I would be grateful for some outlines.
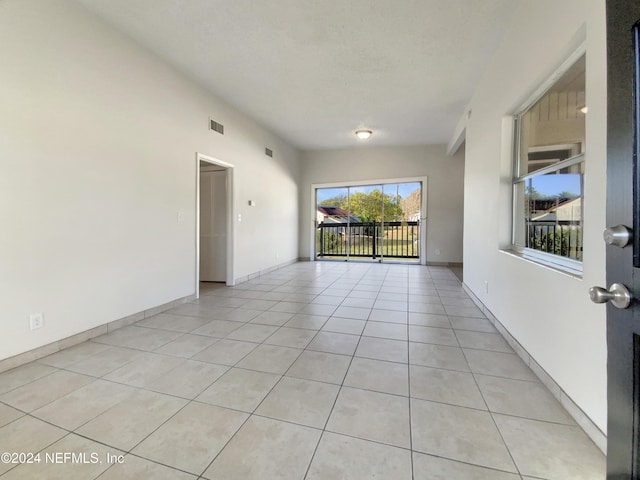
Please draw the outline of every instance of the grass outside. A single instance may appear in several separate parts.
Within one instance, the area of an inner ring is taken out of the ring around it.
[[[330,231],[322,231],[318,229],[316,239],[316,257],[329,256],[351,256],[374,257],[374,242],[372,236],[354,234],[347,237]],[[378,237],[375,246],[375,255],[391,258],[404,258],[419,257],[419,242],[416,228],[412,226],[403,226],[385,231],[384,237]],[[319,236],[324,233],[323,242]]]

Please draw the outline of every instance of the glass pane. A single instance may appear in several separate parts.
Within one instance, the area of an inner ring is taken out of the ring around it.
[[[537,102],[520,116],[518,121],[519,145],[519,163],[517,176],[522,176],[584,152],[585,136],[585,116],[587,109],[585,102],[585,78],[586,62],[583,55],[573,66],[569,68]]]
[[[325,258],[346,257],[348,253],[346,235],[349,223],[354,220],[349,214],[348,209],[348,188],[325,188],[316,190],[316,219],[317,223],[316,236],[316,258]]]
[[[514,241],[517,245],[577,260],[582,260],[582,224],[583,184],[584,162],[550,173],[533,177],[515,184],[514,189]]]
[[[355,226],[351,228],[348,239],[350,256],[374,259],[379,258],[381,253],[380,237],[380,223],[382,219],[383,211],[382,203],[383,197],[381,185],[349,186],[349,206],[351,215],[357,222]]]
[[[407,183],[324,188],[316,190],[316,216],[317,226],[315,242],[316,258],[378,260],[385,258],[393,260],[419,260],[421,204],[422,182],[407,182]]]
[[[409,183],[389,184],[383,186],[384,200],[384,219],[383,232],[380,239],[383,254],[385,258],[394,259],[419,259],[419,223],[421,216],[421,182],[410,182]]]

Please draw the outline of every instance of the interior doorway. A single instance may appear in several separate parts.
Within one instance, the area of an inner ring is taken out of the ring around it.
[[[234,285],[233,262],[234,231],[233,212],[233,165],[205,155],[198,153],[196,157],[196,283],[196,299],[200,296],[200,282],[217,282],[229,285]]]

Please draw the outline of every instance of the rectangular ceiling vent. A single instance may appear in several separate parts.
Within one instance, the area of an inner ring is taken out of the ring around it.
[[[265,148],[265,154],[270,157],[273,157],[273,151],[270,149],[266,147]]]
[[[224,135],[224,125],[221,124],[217,122],[210,118],[209,121],[210,119],[209,129],[218,133]]]

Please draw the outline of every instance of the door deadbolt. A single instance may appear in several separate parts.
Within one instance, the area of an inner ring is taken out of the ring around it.
[[[628,245],[631,241],[632,235],[632,230],[624,225],[617,225],[612,227],[606,228],[603,233],[604,240],[607,245],[616,246],[622,248]]]
[[[628,289],[623,284],[615,283],[610,286],[609,291],[601,287],[594,286],[589,289],[589,295],[592,302],[597,303],[604,303],[611,302],[611,304],[617,308],[625,309],[631,304],[632,297]]]

